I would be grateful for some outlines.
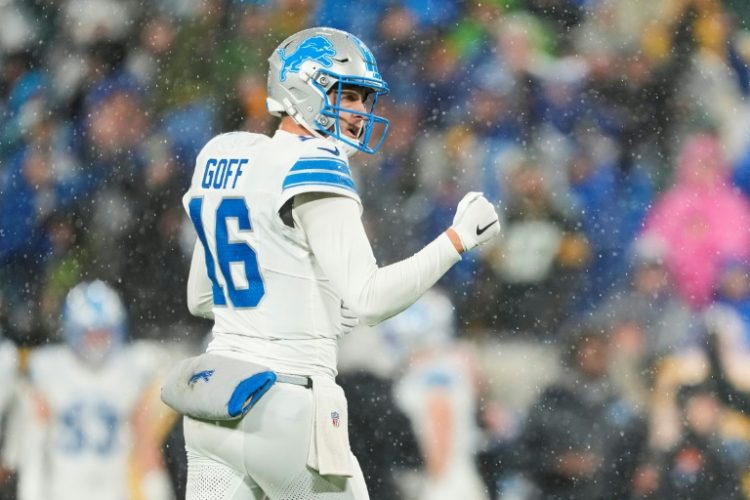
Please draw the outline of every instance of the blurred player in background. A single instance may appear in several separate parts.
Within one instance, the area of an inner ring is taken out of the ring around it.
[[[418,498],[425,500],[485,500],[489,498],[475,465],[475,456],[480,431],[477,426],[478,390],[479,375],[471,352],[458,345],[454,339],[455,332],[454,309],[448,297],[439,291],[430,291],[407,310],[383,324],[383,330],[390,345],[398,346],[408,365],[395,390],[397,403],[409,417],[424,459],[424,484]]]
[[[271,114],[282,118],[274,137],[240,132],[221,134],[210,141],[198,155],[192,185],[182,200],[198,234],[188,284],[188,304],[193,314],[214,318],[213,338],[207,353],[263,366],[286,379],[287,383],[276,383],[243,419],[219,423],[186,417],[184,424],[189,464],[187,497],[221,499],[368,499],[363,475],[348,446],[345,397],[334,381],[337,363],[337,338],[344,333],[347,320],[342,313],[342,302],[368,324],[376,324],[411,305],[469,250],[500,233],[497,212],[481,193],[468,193],[459,205],[452,226],[412,257],[386,267],[378,267],[361,220],[362,205],[349,167],[348,156],[358,151],[374,154],[384,139],[389,121],[374,114],[377,98],[389,90],[378,71],[373,54],[357,37],[334,29],[312,28],[288,37],[270,57],[267,104]],[[201,374],[209,385],[213,370]]]
[[[62,314],[62,332],[65,343],[41,347],[31,353],[28,362],[28,381],[24,404],[20,405],[12,431],[19,478],[19,500],[82,500],[121,499],[168,500],[172,495],[162,463],[158,430],[159,402],[154,388],[161,358],[152,346],[128,343],[125,309],[117,293],[102,281],[81,282],[67,294]]]
[[[7,430],[7,421],[11,404],[14,399],[17,386],[17,376],[18,364],[17,351],[15,347],[11,342],[4,339],[0,333],[0,378],[3,382],[0,385],[0,498],[4,498],[4,494],[10,486],[10,479],[12,475],[11,467],[8,467],[5,455],[5,443],[8,439]]]

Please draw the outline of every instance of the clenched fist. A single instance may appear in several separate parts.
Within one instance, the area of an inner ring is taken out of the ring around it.
[[[460,240],[464,252],[469,250],[488,241],[500,233],[500,224],[497,212],[491,203],[479,192],[468,192],[458,204],[457,211],[451,227],[455,232]]]

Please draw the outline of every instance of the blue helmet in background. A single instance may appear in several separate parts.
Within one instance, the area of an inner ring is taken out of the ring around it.
[[[117,350],[123,345],[126,335],[126,315],[124,307],[118,293],[101,280],[89,282],[82,282],[71,289],[65,300],[62,317],[62,330],[63,338],[78,356],[91,365],[99,365],[108,358],[111,353]]]
[[[267,105],[269,112],[276,117],[286,113],[312,134],[318,137],[331,138],[349,152],[363,151],[370,154],[378,150],[385,138],[389,124],[388,120],[374,114],[378,96],[385,94],[390,89],[379,73],[373,53],[356,36],[340,30],[329,28],[311,28],[299,32],[285,39],[269,58],[268,92]],[[364,89],[368,96],[365,113],[348,109],[341,106],[342,91],[347,85]],[[357,141],[345,136],[339,126],[339,116],[342,111],[356,114],[366,119]],[[381,129],[378,134],[373,134],[377,127]]]

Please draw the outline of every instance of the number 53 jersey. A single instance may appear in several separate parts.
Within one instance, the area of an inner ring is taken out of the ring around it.
[[[132,416],[141,409],[145,392],[153,384],[158,373],[160,359],[155,347],[139,343],[129,344],[114,352],[97,368],[84,362],[66,345],[49,345],[33,351],[29,358],[29,386],[34,417],[17,423],[21,449],[19,453],[20,489],[19,499],[27,500],[97,500],[101,499],[126,500],[133,497],[134,443],[140,437],[134,433]]]
[[[340,333],[341,300],[318,265],[302,230],[294,223],[291,205],[294,196],[306,193],[327,193],[359,200],[345,153],[327,140],[277,131],[273,137],[242,132],[223,134],[210,140],[198,155],[190,188],[183,198],[183,204],[195,228],[204,258],[207,289],[205,294],[210,296],[215,323],[210,351],[252,360],[275,370],[289,373],[336,375],[337,338]]]

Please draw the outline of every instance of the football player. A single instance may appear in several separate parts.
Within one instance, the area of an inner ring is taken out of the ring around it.
[[[345,397],[335,382],[338,338],[351,322],[342,303],[367,324],[375,324],[410,306],[468,251],[500,233],[497,212],[481,193],[469,192],[460,202],[452,225],[415,255],[386,267],[378,267],[360,217],[363,209],[347,158],[356,152],[375,153],[384,140],[389,121],[375,113],[378,99],[389,91],[371,51],[354,35],[330,28],[312,28],[296,33],[281,43],[270,57],[267,106],[270,113],[282,119],[273,137],[243,132],[221,134],[207,143],[197,157],[193,179],[182,201],[198,235],[188,282],[188,305],[193,314],[214,319],[213,340],[207,348],[208,354],[260,366],[273,373],[276,382],[243,418],[223,421],[186,417],[184,423],[188,463],[187,499],[368,499],[366,486],[359,467],[348,446]],[[198,370],[190,379],[191,387],[209,387],[219,376],[218,368]]]
[[[436,290],[430,290],[404,312],[383,323],[381,328],[386,341],[406,364],[404,373],[395,385],[394,392],[397,403],[411,421],[424,460],[423,487],[418,497],[422,500],[485,500],[489,498],[475,464],[475,455],[480,434],[476,421],[478,398],[479,375],[473,353],[455,341],[455,320],[451,301],[445,294]]]
[[[62,333],[65,343],[41,347],[31,353],[28,362],[28,415],[18,421],[14,433],[21,441],[18,447],[19,500],[61,499],[66,500],[123,499],[166,500],[172,498],[171,488],[162,466],[160,445],[152,416],[159,404],[157,395],[153,390],[161,359],[158,350],[152,345],[126,342],[126,312],[117,293],[102,281],[82,282],[68,292],[62,312]]]

